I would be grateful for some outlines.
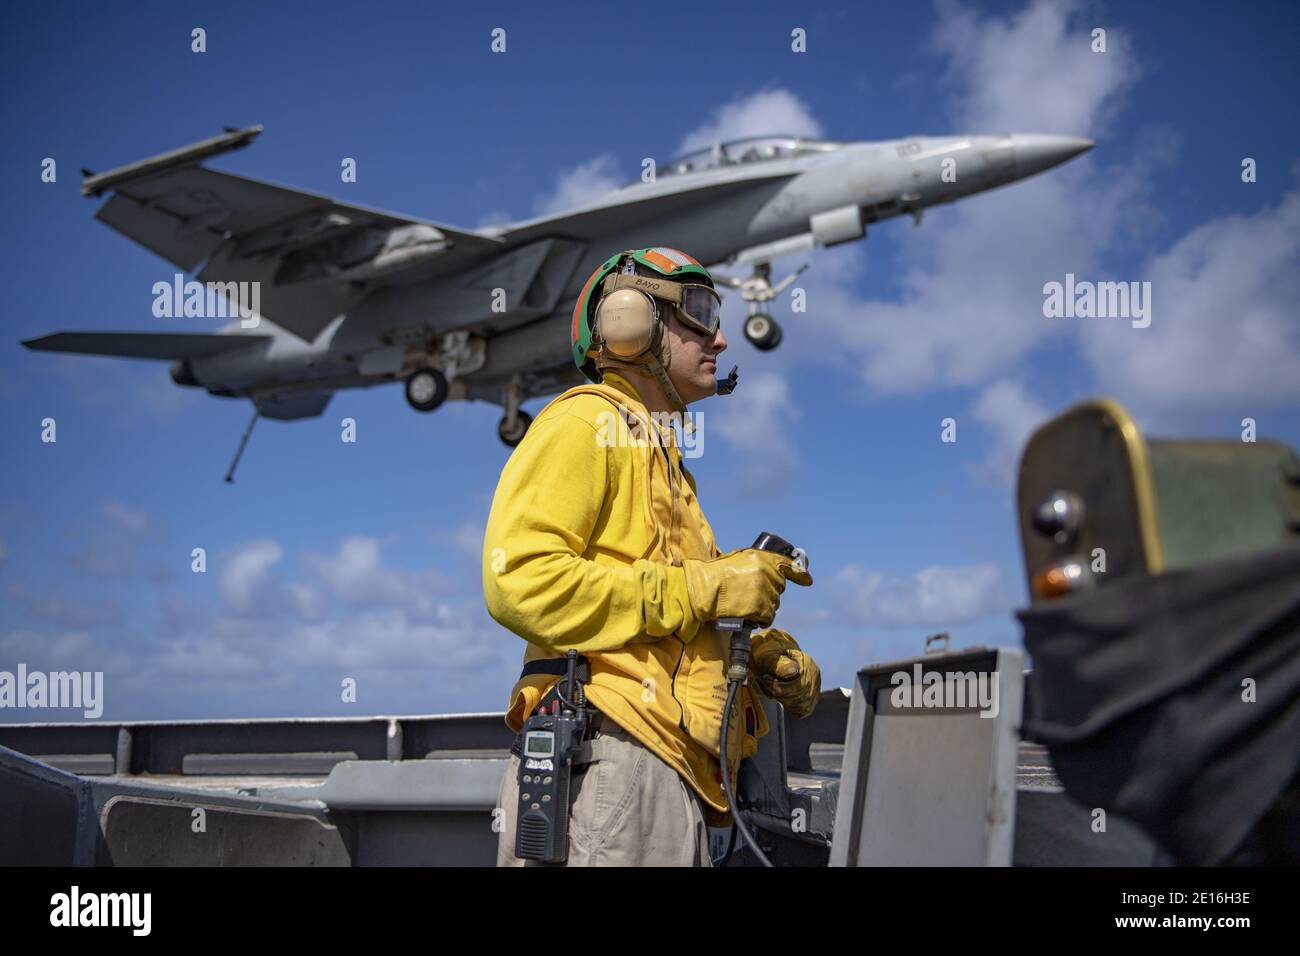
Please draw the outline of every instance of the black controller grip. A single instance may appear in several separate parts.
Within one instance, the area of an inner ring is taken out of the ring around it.
[[[792,544],[774,533],[765,531],[759,534],[752,546],[753,549],[779,553],[789,556],[793,556],[795,548]]]
[[[773,533],[765,531],[759,534],[752,546],[753,549],[782,554],[793,559],[796,563],[796,567],[806,569],[808,565],[807,554],[788,541]]]

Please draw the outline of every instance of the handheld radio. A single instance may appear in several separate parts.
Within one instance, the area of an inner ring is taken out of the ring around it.
[[[522,727],[518,776],[519,792],[515,853],[516,857],[551,863],[567,862],[570,788],[573,758],[581,749],[588,721],[587,707],[582,684],[575,679],[576,651],[569,650],[566,676],[556,686],[556,698],[549,713],[540,713],[529,717]],[[570,696],[565,696],[561,686],[566,686]]]

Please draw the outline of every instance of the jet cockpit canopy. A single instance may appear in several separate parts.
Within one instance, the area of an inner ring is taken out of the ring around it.
[[[842,142],[786,136],[759,136],[722,143],[672,159],[658,170],[658,175],[664,177],[718,168],[731,165],[797,157],[810,154],[830,152],[843,146]]]

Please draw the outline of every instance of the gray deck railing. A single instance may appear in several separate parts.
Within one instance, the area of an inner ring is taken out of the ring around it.
[[[401,760],[472,756],[474,752],[505,753],[513,741],[502,712],[439,715],[111,722],[87,721],[56,723],[0,724],[0,744],[68,771],[87,775],[190,774],[326,775],[336,763],[346,760]],[[845,692],[838,688],[823,692],[813,716],[803,720],[786,719],[789,769],[799,771],[813,770],[811,751],[814,744],[842,744],[849,701]]]

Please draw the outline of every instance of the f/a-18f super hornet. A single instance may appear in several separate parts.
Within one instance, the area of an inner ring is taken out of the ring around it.
[[[233,298],[252,288],[256,314],[241,300],[241,318],[211,333],[59,332],[22,343],[39,350],[170,360],[173,381],[221,396],[251,398],[257,416],[286,420],[319,416],[335,390],[404,380],[410,406],[430,412],[447,399],[495,401],[505,409],[497,432],[508,445],[518,444],[531,419],[519,406],[528,397],[552,394],[581,379],[569,356],[567,328],[582,282],[611,251],[666,243],[690,251],[702,264],[753,269],[745,278],[720,275],[720,284],[739,289],[750,307],[744,335],[761,351],[776,347],[782,334],[766,307],[794,278],[770,282],[770,262],[778,256],[863,238],[870,223],[906,214],[920,222],[924,209],[1031,176],[1092,148],[1092,141],[1061,136],[1018,134],[920,137],[878,142],[843,142],[770,135],[725,143],[671,161],[576,211],[471,231],[365,207],[204,167],[201,160],[247,145],[263,128],[252,125],[99,175],[87,172],[81,190],[88,198],[111,194],[95,217],[197,278],[175,286],[178,307],[191,286]]]

